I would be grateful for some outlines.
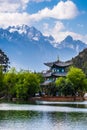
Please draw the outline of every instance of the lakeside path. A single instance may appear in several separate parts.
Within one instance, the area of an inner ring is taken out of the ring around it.
[[[87,107],[85,108],[77,108],[71,107],[67,106],[69,107],[65,106],[55,106],[51,104],[53,106],[48,105],[50,104],[40,105],[36,105],[24,104],[20,104],[6,103],[1,103],[0,106],[0,111],[9,111],[7,110],[12,111],[37,111],[41,112],[39,111],[46,112],[78,112],[87,113]],[[69,103],[68,101],[68,104],[74,104],[72,103],[76,104],[85,105],[87,106],[87,101],[83,102],[71,102]],[[63,101],[62,104],[64,103]],[[66,103],[67,105],[67,102]]]

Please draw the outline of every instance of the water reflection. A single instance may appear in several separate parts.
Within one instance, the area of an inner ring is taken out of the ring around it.
[[[51,102],[40,102],[36,105],[26,104],[20,104],[2,103],[0,105],[0,130],[87,130],[87,102]]]
[[[86,130],[87,128],[87,113],[76,113],[72,112],[74,113],[58,112],[42,112],[26,111],[0,111],[0,130]]]

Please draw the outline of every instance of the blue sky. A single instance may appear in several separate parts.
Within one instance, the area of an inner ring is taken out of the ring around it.
[[[13,0],[0,0],[0,26],[5,28],[9,26],[10,25],[19,25],[26,24],[30,26],[34,26],[39,30],[45,35],[52,35],[55,39],[58,42],[62,41],[67,35],[71,35],[74,39],[78,39],[83,41],[83,42],[87,43],[87,0]]]

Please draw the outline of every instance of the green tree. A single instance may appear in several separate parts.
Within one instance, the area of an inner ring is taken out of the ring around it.
[[[9,59],[5,53],[0,49],[0,66],[2,66],[4,72],[6,72],[8,70],[9,66]]]
[[[17,81],[15,85],[15,89],[16,97],[22,99],[26,99],[28,90],[26,78],[26,75],[23,73],[18,73],[17,76]]]
[[[65,86],[62,87],[62,91],[65,96],[71,96],[72,95],[73,97],[74,93],[73,84],[66,78],[65,82]]]
[[[37,75],[38,74],[31,73],[27,75],[29,76],[26,77],[26,79],[28,82],[28,92],[29,96],[34,96],[35,94],[36,93],[40,91],[40,80]]]
[[[58,91],[59,95],[70,96],[68,95],[73,95],[73,90],[72,83],[67,79],[62,77],[58,77],[60,78],[57,78],[56,83],[55,81],[57,90],[55,91]]]
[[[34,96],[36,92],[39,92],[40,90],[40,78],[39,80],[38,75],[31,72],[26,71],[22,71],[18,73],[17,76],[17,80],[15,88],[16,94],[16,96],[17,98],[26,99],[31,96]]]
[[[4,74],[4,83],[5,89],[5,93],[8,99],[12,98],[14,96],[15,92],[15,86],[17,79],[17,74],[15,68],[12,68],[12,69]]]
[[[3,83],[4,75],[3,70],[1,65],[0,67],[0,97],[4,96],[4,83],[3,85],[4,81]]]
[[[71,66],[69,73],[68,71],[67,77],[66,77],[71,84],[72,84],[74,94],[75,96],[77,92],[78,93],[81,95],[83,95],[83,94],[85,91],[87,87],[86,80],[86,76],[82,70],[78,68],[72,67]]]
[[[65,94],[63,92],[63,88],[65,88],[65,84],[66,84],[65,78],[61,77],[57,78],[57,80],[55,81],[56,87],[56,92],[57,90],[59,95]]]
[[[17,72],[15,68],[11,68],[8,72],[4,73],[4,79],[3,76],[1,76],[2,73],[0,73],[0,76],[3,80],[4,92],[4,94],[7,98],[8,99],[13,99],[11,98],[16,97],[20,99],[29,99],[27,98],[36,95],[34,94],[40,91],[40,83],[42,82],[42,78],[40,74],[29,72],[31,71],[26,71],[22,70],[19,72]],[[0,79],[0,83],[3,83],[1,82],[2,80],[1,81]],[[2,91],[2,88],[1,89]]]
[[[34,73],[36,74],[38,79],[39,79],[40,83],[43,83],[44,82],[44,78],[42,73]]]

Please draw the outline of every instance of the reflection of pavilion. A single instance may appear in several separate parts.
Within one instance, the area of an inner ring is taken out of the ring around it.
[[[45,79],[44,83],[42,83],[43,86],[47,86],[52,83],[57,79],[55,78],[61,77],[65,77],[67,73],[68,69],[68,67],[73,63],[69,62],[63,62],[58,59],[58,60],[54,62],[44,63],[46,65],[51,68],[47,71],[45,72],[47,73],[43,73],[43,75]]]

